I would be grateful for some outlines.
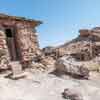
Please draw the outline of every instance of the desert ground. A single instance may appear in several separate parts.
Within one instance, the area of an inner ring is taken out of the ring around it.
[[[91,79],[85,80],[87,79],[77,79],[71,78],[71,77],[66,75],[58,76],[57,76],[53,74],[44,73],[28,70],[25,72],[26,76],[27,77],[18,80],[14,80],[7,78],[5,78],[6,74],[5,73],[0,75],[0,100],[67,100],[63,98],[62,93],[63,92],[65,88],[72,89],[79,92],[82,96],[82,100],[100,100],[100,74],[98,73],[90,73],[92,74],[90,78]],[[69,100],[71,99],[67,99]]]

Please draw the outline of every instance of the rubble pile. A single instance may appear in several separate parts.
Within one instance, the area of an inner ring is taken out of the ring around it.
[[[50,65],[54,65],[52,66],[56,68],[56,69],[60,71],[64,71],[68,73],[74,74],[82,76],[84,76],[88,77],[89,73],[89,71],[99,71],[100,69],[100,28],[98,27],[92,29],[91,30],[85,29],[80,30],[80,35],[76,38],[71,41],[57,47],[51,47],[49,46],[42,49],[42,51],[44,55],[40,61],[40,63],[41,63],[45,66]],[[41,58],[40,56],[39,58]]]
[[[42,49],[42,50],[46,57],[47,56],[54,58],[56,60],[58,58],[57,53],[57,51],[55,51],[55,47],[51,47],[49,46]]]
[[[53,57],[47,56],[46,56],[43,54],[35,57],[34,58],[32,62],[32,64],[31,62],[29,66],[34,69],[37,69],[42,71],[46,71],[50,69],[54,68],[54,65],[56,61]]]
[[[30,68],[34,69],[32,70],[37,70],[43,72],[47,70],[46,68],[47,67],[42,64],[43,63],[35,62],[34,61],[30,64]]]

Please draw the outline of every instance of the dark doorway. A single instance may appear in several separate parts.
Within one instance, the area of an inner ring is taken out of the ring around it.
[[[7,38],[7,43],[10,55],[12,61],[20,60],[19,59],[19,55],[17,49],[16,40],[14,30],[13,30],[9,28],[7,29],[5,29],[5,33]]]

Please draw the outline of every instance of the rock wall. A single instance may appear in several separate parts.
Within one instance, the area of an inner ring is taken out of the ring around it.
[[[5,29],[8,28],[10,28],[14,30],[14,31],[15,32],[11,33],[15,35],[15,42],[17,46],[17,48],[16,48],[20,57],[19,61],[23,63],[22,64],[27,62],[32,61],[33,58],[39,50],[39,46],[37,38],[37,36],[33,30],[34,29],[29,23],[25,22],[24,23],[20,22],[15,23],[14,21],[14,23],[10,23],[9,21],[7,22],[5,21],[1,23],[1,20],[0,23],[0,69],[1,67],[6,68],[4,67],[5,63],[7,63],[11,61],[11,57],[7,43],[7,38],[5,33]],[[4,23],[5,25],[5,26],[3,25]]]
[[[16,32],[16,36],[17,40],[16,38],[18,44],[19,50],[20,48],[21,58],[22,62],[25,61],[23,62],[27,61],[31,61],[35,55],[37,50],[39,49],[37,37],[35,33],[34,34],[32,30],[34,29],[30,27],[26,26],[28,25],[23,25],[19,24],[21,25],[17,25]]]
[[[0,29],[0,69],[6,69],[9,61],[10,61],[10,58],[8,49],[6,41],[6,37],[3,29]]]

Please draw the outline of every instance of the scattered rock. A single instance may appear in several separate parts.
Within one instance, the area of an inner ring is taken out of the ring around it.
[[[63,98],[70,100],[83,100],[81,94],[74,89],[64,89],[64,92],[62,94]]]
[[[100,64],[92,61],[88,62],[89,61],[85,62],[84,61],[84,66],[90,71],[97,71],[98,72],[100,68]]]
[[[43,63],[38,63],[33,61],[30,66],[32,69],[38,70],[43,72],[47,70],[47,67],[42,64]]]
[[[48,65],[54,65],[55,61],[52,57],[47,56],[45,57],[40,61],[43,65],[47,66]]]

